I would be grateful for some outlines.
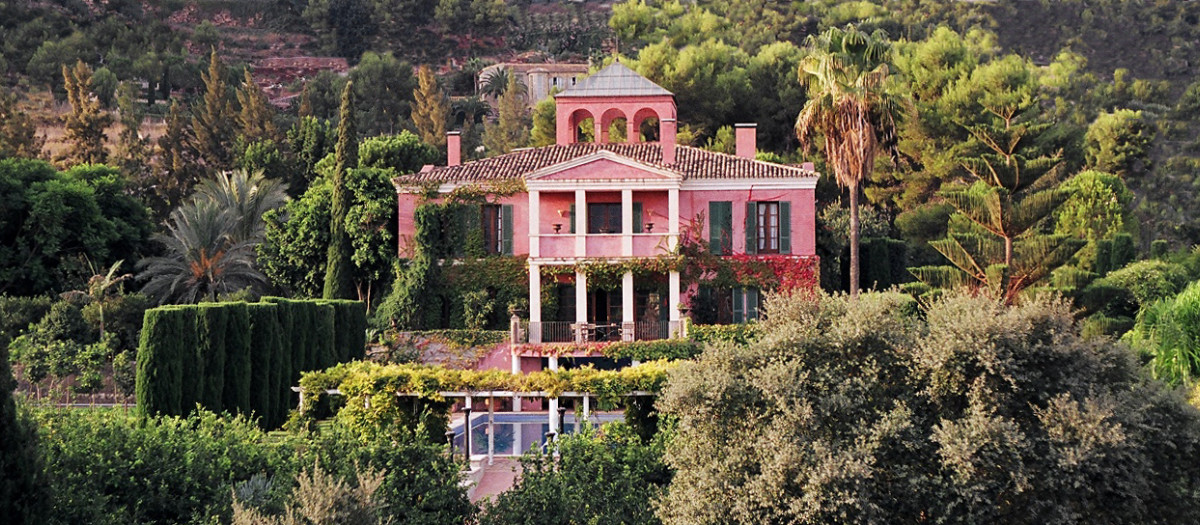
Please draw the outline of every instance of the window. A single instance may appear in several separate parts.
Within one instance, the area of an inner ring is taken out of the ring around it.
[[[756,253],[779,253],[779,239],[780,227],[778,202],[757,202],[756,207],[756,244]]]
[[[711,253],[717,255],[729,255],[732,251],[732,201],[711,201],[709,205],[709,248]]]
[[[512,255],[512,213],[512,205],[500,205],[486,204],[481,206],[481,229],[484,252],[489,255]]]
[[[598,233],[603,234],[622,233],[621,208],[621,203],[589,203],[587,211],[588,233],[591,234]]]
[[[762,201],[758,202],[747,202],[745,219],[746,253],[751,254],[784,254],[791,253],[790,229],[790,202],[784,201]]]
[[[488,254],[497,254],[502,253],[502,237],[501,210],[500,205],[483,205],[481,214],[482,218],[482,231],[484,247],[484,251]]]

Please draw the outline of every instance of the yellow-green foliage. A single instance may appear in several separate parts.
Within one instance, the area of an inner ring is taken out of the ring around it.
[[[450,391],[480,392],[485,391],[542,392],[554,397],[563,392],[587,392],[593,394],[603,403],[615,403],[625,395],[635,392],[657,393],[665,384],[670,363],[664,360],[646,362],[638,366],[614,371],[586,367],[571,369],[545,370],[523,375],[500,370],[475,371],[443,368],[439,366],[404,364],[384,365],[363,361],[340,364],[326,370],[303,373],[300,384],[305,400],[305,410],[301,417],[314,417],[314,407],[319,407],[327,389],[340,390],[343,406],[334,417],[350,427],[364,430],[386,421],[415,421],[414,405],[445,402],[439,392]],[[400,397],[397,393],[417,394],[418,404],[409,396]]]

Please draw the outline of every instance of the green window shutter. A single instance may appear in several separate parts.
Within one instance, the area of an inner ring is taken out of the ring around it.
[[[576,212],[575,208],[576,208],[575,204],[571,204],[569,212],[570,216],[570,226],[569,233],[576,233]]]
[[[746,254],[753,254],[757,253],[757,240],[756,235],[757,231],[757,203],[753,201],[746,202],[745,231],[746,242],[745,251]]]
[[[746,288],[746,302],[745,309],[747,321],[758,319],[759,291],[757,288]]]
[[[632,204],[633,210],[633,227],[632,229],[633,233],[643,233],[644,229],[643,204],[640,202],[635,202]]]
[[[715,201],[709,203],[709,234],[710,252],[717,255],[727,255],[729,251],[729,242],[732,229],[732,202],[726,201]]]
[[[779,250],[781,254],[791,254],[790,224],[790,201],[781,201],[779,204],[779,213],[780,229]]]
[[[502,251],[502,255],[513,255],[513,206],[505,204],[501,207]]]
[[[745,296],[743,288],[735,288],[731,290],[732,300],[732,314],[734,323],[743,323],[746,321],[745,310]]]

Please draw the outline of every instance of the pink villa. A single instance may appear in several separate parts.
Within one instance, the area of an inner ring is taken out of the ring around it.
[[[775,276],[804,271],[815,278],[815,188],[818,175],[811,164],[792,166],[756,161],[756,125],[737,125],[735,156],[676,144],[677,110],[673,94],[617,62],[557,95],[556,145],[526,149],[462,164],[459,134],[449,133],[447,164],[396,179],[402,254],[409,251],[404,244],[414,233],[414,211],[428,187],[435,186],[442,195],[464,186],[522,188],[481,205],[482,229],[486,252],[527,257],[529,278],[528,321],[521,324],[528,344],[517,346],[511,363],[514,371],[539,369],[544,365],[537,344],[656,339],[678,336],[686,329],[681,319],[705,303],[707,322],[745,322],[756,318],[760,298],[756,287],[728,287],[721,291],[681,281],[680,264],[650,264],[654,261],[677,261],[681,243],[701,238],[712,255],[772,269]],[[589,263],[624,269],[618,280],[609,271],[605,286],[589,286]],[[552,289],[553,305],[543,304],[544,287]]]

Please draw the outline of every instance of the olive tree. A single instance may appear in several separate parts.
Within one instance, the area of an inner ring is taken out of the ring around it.
[[[1183,523],[1200,512],[1200,467],[1191,459],[1200,449],[1200,414],[1179,396],[1143,374],[1127,348],[1107,338],[1080,338],[1068,303],[1058,299],[1036,299],[1015,307],[982,297],[952,296],[921,310],[907,295],[870,293],[853,302],[844,297],[781,297],[768,301],[762,340],[747,347],[709,347],[696,362],[684,363],[673,371],[658,408],[678,420],[678,433],[667,448],[666,461],[677,473],[657,511],[666,524],[745,523]]]

